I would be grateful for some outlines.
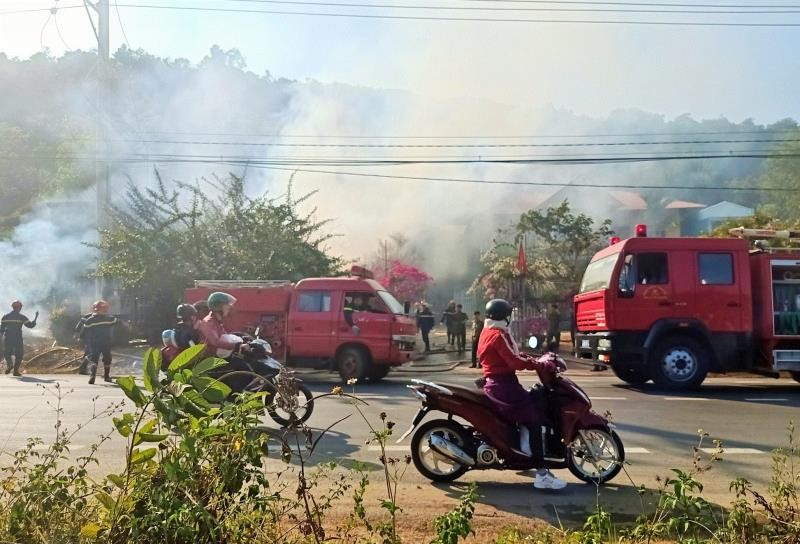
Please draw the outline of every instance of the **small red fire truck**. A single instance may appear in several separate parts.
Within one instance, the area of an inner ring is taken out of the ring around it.
[[[225,323],[229,331],[252,332],[258,326],[262,336],[272,344],[274,356],[293,366],[325,367],[339,372],[343,380],[352,379],[377,381],[386,376],[391,367],[410,361],[415,352],[416,326],[401,304],[386,289],[373,279],[371,271],[354,266],[349,277],[317,278],[304,279],[294,284],[283,281],[195,281],[195,287],[186,290],[184,300],[190,303],[206,299],[212,291],[225,291],[238,299],[233,313]]]
[[[757,241],[751,251],[748,238],[800,239],[800,232],[732,228],[732,238],[649,238],[646,225],[637,225],[634,237],[626,240],[612,239],[610,246],[595,254],[586,270],[574,304],[577,331],[575,349],[577,357],[610,367],[618,377],[628,383],[638,385],[652,379],[657,385],[670,389],[687,389],[699,386],[709,372],[752,371],[777,377],[787,371],[795,380],[800,381],[800,249],[768,248],[765,241]]]

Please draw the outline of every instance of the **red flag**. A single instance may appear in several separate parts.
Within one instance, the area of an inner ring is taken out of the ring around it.
[[[517,267],[518,273],[519,271],[520,276],[526,276],[527,272],[527,262],[524,244],[520,242],[518,254]]]

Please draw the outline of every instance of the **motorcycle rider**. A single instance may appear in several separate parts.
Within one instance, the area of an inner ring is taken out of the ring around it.
[[[479,340],[478,355],[485,381],[484,388],[485,393],[496,406],[501,415],[517,423],[520,431],[520,453],[529,456],[533,455],[530,445],[530,429],[538,429],[546,420],[530,392],[524,389],[517,378],[516,371],[527,370],[535,370],[542,365],[554,364],[549,362],[539,362],[532,358],[520,353],[518,346],[509,332],[510,317],[512,312],[512,306],[508,301],[501,299],[493,299],[486,304],[486,320]],[[564,489],[566,482],[556,477],[548,469],[539,469],[534,480],[534,487],[538,489]]]
[[[193,305],[189,304],[181,304],[176,309],[176,313],[178,322],[175,328],[175,341],[179,350],[182,351],[199,343],[200,336],[197,327],[197,311]]]
[[[224,324],[224,320],[231,312],[238,299],[225,292],[213,292],[209,297],[207,302],[210,312],[197,326],[200,339],[206,346],[208,356],[216,357],[218,350],[230,351],[235,354],[250,352],[250,346],[241,342],[233,343],[227,341],[222,337],[227,334]]]
[[[23,358],[24,349],[22,333],[22,326],[32,329],[36,326],[39,312],[37,311],[33,320],[29,320],[25,315],[21,314],[21,310],[24,304],[18,300],[14,300],[11,305],[13,311],[4,315],[0,321],[0,337],[4,337],[4,357],[7,365],[6,374],[10,373],[13,367],[13,376],[21,376],[19,369]]]

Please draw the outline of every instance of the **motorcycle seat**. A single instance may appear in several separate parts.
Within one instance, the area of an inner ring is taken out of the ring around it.
[[[495,409],[493,402],[485,394],[482,389],[473,389],[455,385],[443,385],[452,391],[455,396],[461,397],[471,402],[483,405],[491,409]]]

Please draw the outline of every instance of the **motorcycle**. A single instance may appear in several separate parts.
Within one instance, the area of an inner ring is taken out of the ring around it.
[[[624,447],[612,424],[604,417],[594,412],[589,397],[576,383],[562,375],[566,370],[565,362],[556,353],[548,353],[536,360],[552,362],[536,371],[542,384],[534,387],[531,393],[545,412],[547,424],[529,431],[532,437],[532,455],[526,455],[520,448],[520,431],[515,422],[498,417],[496,408],[482,390],[418,380],[407,386],[422,404],[409,429],[397,442],[400,443],[413,433],[411,451],[413,463],[422,475],[435,482],[448,482],[456,480],[468,471],[492,469],[517,471],[537,468],[560,469],[566,468],[581,481],[600,485],[610,481],[621,471],[625,458]],[[443,412],[448,418],[431,420],[420,426],[423,419],[431,411]],[[539,341],[534,336],[528,343],[535,350]],[[466,424],[455,421],[454,417],[465,420]]]
[[[212,373],[213,376],[230,386],[233,392],[268,392],[264,397],[265,411],[277,423],[283,426],[306,422],[310,417],[314,408],[313,392],[287,368],[271,356],[272,349],[268,341],[258,338],[258,329],[253,338],[248,338],[246,343],[250,346],[250,350],[239,355],[231,356],[229,365],[222,366]]]

